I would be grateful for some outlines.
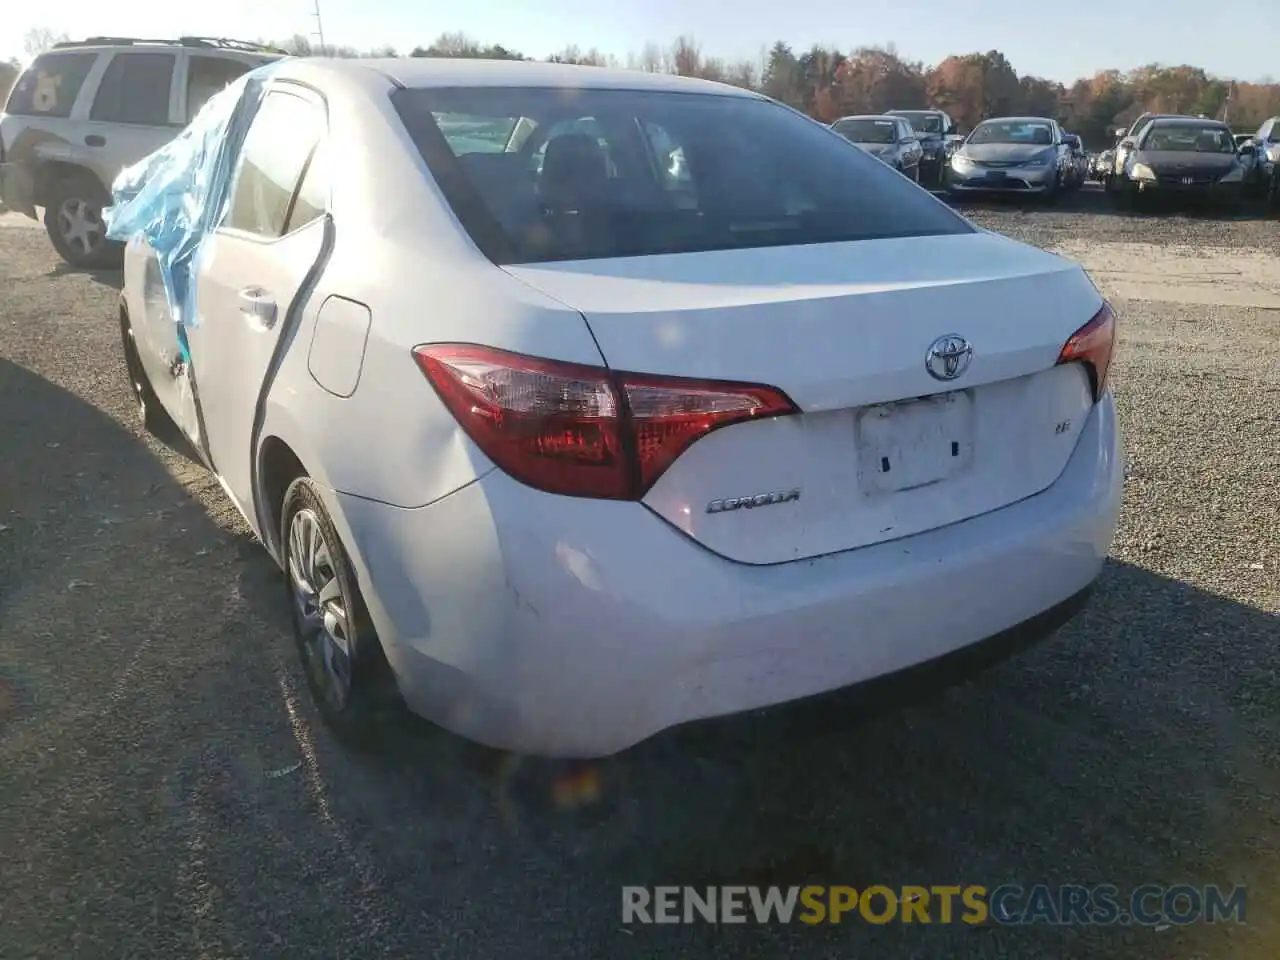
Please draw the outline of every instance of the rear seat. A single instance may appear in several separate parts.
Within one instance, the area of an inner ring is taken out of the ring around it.
[[[471,182],[495,217],[509,228],[531,223],[541,217],[541,208],[536,199],[534,172],[529,167],[527,158],[523,154],[502,152],[460,154],[458,159]]]

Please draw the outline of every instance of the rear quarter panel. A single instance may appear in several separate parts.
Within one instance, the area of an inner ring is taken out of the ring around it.
[[[386,97],[388,83],[345,90],[329,94],[331,169],[341,173],[332,182],[333,250],[301,314],[267,398],[262,439],[276,435],[293,449],[310,473],[340,492],[404,507],[425,506],[492,470],[492,464],[463,433],[413,359],[413,346],[436,342],[473,342],[578,363],[601,364],[601,356],[580,313],[504,273],[478,252],[452,214]],[[349,397],[337,396],[317,383],[307,361],[321,305],[332,295],[368,306],[372,317],[355,390]]]

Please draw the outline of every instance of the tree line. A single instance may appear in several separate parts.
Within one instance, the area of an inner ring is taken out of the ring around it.
[[[1003,54],[995,50],[949,56],[933,66],[902,57],[892,45],[860,47],[847,53],[817,44],[801,52],[780,41],[753,60],[728,60],[707,54],[696,39],[682,35],[666,47],[651,43],[622,59],[595,50],[569,46],[543,59],[554,62],[618,67],[704,78],[755,89],[825,122],[850,114],[925,107],[944,108],[965,130],[989,116],[1024,114],[1057,118],[1095,149],[1110,145],[1114,128],[1127,125],[1143,111],[1189,113],[1226,120],[1239,132],[1251,133],[1268,117],[1280,115],[1280,82],[1248,83],[1212,76],[1199,67],[1152,64],[1131,71],[1105,70],[1067,85],[1029,74],[1019,75]],[[484,44],[462,33],[442,33],[431,45],[413,47],[408,56],[528,60],[534,58],[501,44]],[[397,50],[390,46],[363,51],[347,46],[327,46],[322,50],[309,38],[301,34],[270,44],[297,56],[378,57],[397,56]],[[28,34],[28,54],[58,38],[48,31],[34,30]],[[16,74],[16,64],[0,64],[0,90],[5,90]]]
[[[666,47],[650,44],[623,59],[571,45],[544,59],[556,62],[618,67],[699,77],[757,89],[826,123],[849,114],[927,107],[943,108],[965,129],[990,116],[1024,114],[1060,119],[1095,149],[1112,144],[1114,128],[1128,125],[1143,111],[1188,113],[1227,120],[1239,132],[1251,132],[1272,116],[1280,115],[1280,82],[1249,83],[1214,77],[1199,67],[1150,65],[1126,72],[1108,69],[1066,85],[1029,74],[1020,76],[1002,53],[995,50],[950,56],[933,66],[901,57],[893,47],[860,47],[847,54],[818,44],[799,52],[786,43],[776,43],[755,60],[727,60],[706,54],[698,40],[683,35]],[[517,50],[497,44],[483,44],[462,33],[445,33],[428,46],[412,48],[409,56],[502,59],[534,59]],[[274,45],[297,55],[319,54],[309,39],[300,35]],[[389,56],[397,52],[389,47],[365,53],[341,46],[324,51],[329,56]]]

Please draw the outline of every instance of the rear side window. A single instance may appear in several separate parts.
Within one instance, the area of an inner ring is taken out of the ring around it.
[[[771,101],[737,96],[615,90],[569,90],[526,88],[396,90],[392,101],[461,223],[485,253],[499,263],[558,261],[972,232],[965,220],[877,159],[850,148],[825,127]],[[530,131],[494,149],[499,136],[461,135],[453,118],[466,116],[471,130]]]
[[[232,58],[192,55],[189,60],[186,94],[186,112],[185,116],[188,121],[193,118],[210,98],[222,90],[229,84],[251,69],[250,64]]]
[[[838,121],[832,126],[834,130],[853,142],[880,144],[893,144],[900,136],[898,121],[891,119],[847,118]]]
[[[231,203],[225,226],[265,238],[275,238],[282,235],[289,220],[295,192],[307,163],[323,134],[324,118],[318,107],[302,97],[273,90],[264,99],[253,120],[242,147],[231,195]]]
[[[71,110],[97,55],[92,53],[47,53],[38,57],[16,82],[10,94],[6,108],[8,114],[65,118],[70,117]]]
[[[176,60],[173,55],[160,53],[118,53],[113,57],[104,74],[91,110],[90,119],[96,121],[159,126],[169,124],[171,84]]]

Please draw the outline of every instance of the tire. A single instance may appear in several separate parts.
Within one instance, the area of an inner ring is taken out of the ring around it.
[[[122,310],[120,318],[122,349],[130,388],[140,422],[148,432],[168,443],[179,432],[177,426],[164,410],[143,368],[130,320],[127,314]]]
[[[123,260],[123,245],[106,239],[102,211],[110,202],[109,196],[104,189],[89,173],[69,175],[55,182],[50,189],[43,220],[46,231],[56,251],[71,266],[83,269],[118,267]]]
[[[1280,211],[1280,163],[1278,163],[1273,170],[1266,186],[1264,202],[1269,209],[1275,211]]]
[[[1047,206],[1053,206],[1057,204],[1063,189],[1063,179],[1060,173],[1054,180],[1052,186],[1042,195],[1043,201]]]
[[[395,682],[370,618],[345,549],[310,478],[304,476],[295,479],[286,492],[281,513],[280,541],[286,594],[296,646],[313,699],[327,726],[346,745],[363,751],[379,747],[399,726],[404,713]],[[323,603],[319,595],[333,591]]]

